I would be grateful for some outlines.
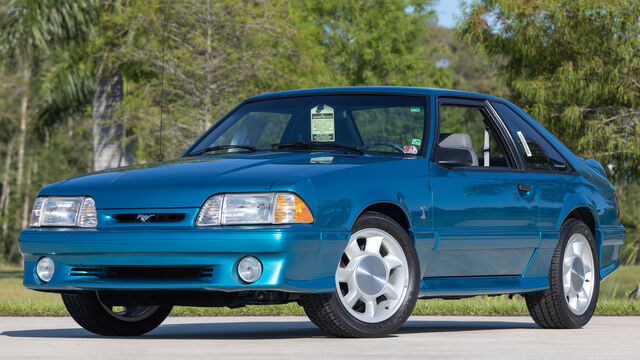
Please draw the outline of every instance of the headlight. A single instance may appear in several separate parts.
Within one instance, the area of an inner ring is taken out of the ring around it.
[[[271,218],[274,195],[273,193],[266,193],[262,194],[229,194],[224,197],[222,211],[221,224],[264,224],[272,222]]]
[[[70,227],[96,227],[97,223],[97,215],[95,203],[93,199],[89,197],[55,197],[39,197],[35,199],[30,221],[30,226],[34,227],[47,226]]]
[[[313,217],[310,210],[304,201],[293,193],[270,193],[228,194],[220,194],[210,197],[202,207],[197,217],[196,226],[232,225],[247,224],[276,224],[299,223],[313,223]]]

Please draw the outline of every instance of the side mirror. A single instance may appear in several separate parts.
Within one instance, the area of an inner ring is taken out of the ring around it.
[[[471,166],[473,163],[473,159],[470,151],[466,149],[438,147],[436,155],[436,160],[437,164],[443,165],[448,167],[456,165],[461,166]]]

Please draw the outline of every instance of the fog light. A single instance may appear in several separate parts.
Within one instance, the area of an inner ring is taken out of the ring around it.
[[[244,256],[239,262],[237,268],[238,274],[240,278],[244,281],[248,283],[252,283],[258,280],[262,273],[262,265],[260,261],[256,258],[252,256]]]
[[[54,262],[51,258],[47,257],[42,257],[38,262],[36,268],[36,273],[39,279],[45,282],[50,281],[53,276],[55,267]]]

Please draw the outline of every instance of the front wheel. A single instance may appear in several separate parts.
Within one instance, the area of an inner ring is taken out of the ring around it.
[[[73,294],[62,294],[62,300],[69,313],[76,322],[85,329],[98,335],[113,336],[137,336],[148,332],[154,329],[162,323],[172,310],[172,306],[122,306],[116,307],[107,305],[100,301],[98,293],[92,291]]]
[[[552,258],[549,274],[549,289],[539,293],[525,294],[526,303],[531,316],[540,327],[547,328],[578,328],[584,326],[591,318],[594,312],[598,298],[600,281],[598,257],[592,232],[584,222],[574,219],[569,219],[561,228],[559,241]]]
[[[341,257],[335,276],[336,289],[332,294],[306,295],[300,302],[311,321],[327,333],[340,337],[374,337],[386,335],[398,329],[407,319],[411,313],[417,300],[419,290],[420,272],[416,251],[406,231],[394,220],[384,215],[369,211],[357,220],[352,230],[352,235]]]

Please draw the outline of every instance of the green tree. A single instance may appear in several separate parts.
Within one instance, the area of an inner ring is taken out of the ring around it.
[[[434,11],[430,9],[432,0],[372,0],[362,1],[342,0],[332,1],[308,0],[301,2],[303,10],[324,32],[323,36],[316,39],[315,46],[324,47],[324,60],[337,76],[337,85],[390,85],[446,87],[450,85],[450,72],[446,69],[436,67],[430,59],[430,55],[438,46],[431,38],[433,25],[436,20]]]
[[[215,1],[181,0],[172,2],[158,1],[129,1],[103,17],[96,40],[109,67],[121,69],[126,87],[122,106],[117,116],[127,128],[127,143],[135,145],[136,161],[154,160],[159,152],[159,111],[161,102],[162,70],[164,65],[165,119],[164,136],[165,158],[177,157],[205,130],[243,98],[259,93],[286,89],[330,84],[328,77],[329,72],[321,62],[321,49],[313,49],[311,39],[315,37],[315,28],[303,23],[304,15],[284,1]],[[165,58],[163,63],[162,36],[166,20]]]
[[[588,0],[482,0],[471,4],[462,23],[461,33],[469,40],[492,56],[504,59],[501,68],[515,101],[580,155],[596,158],[605,164],[613,165],[613,175],[618,178],[639,176],[640,156],[640,95],[640,3],[634,0],[623,0],[612,2],[596,2]]]
[[[433,27],[431,36],[425,40],[427,46],[434,41],[439,45],[432,54],[431,58],[436,67],[447,67],[451,74],[451,88],[456,90],[483,93],[506,98],[511,96],[496,64],[502,63],[500,59],[494,56],[493,58],[480,49],[476,49],[465,40],[456,35],[456,30],[444,27]]]
[[[636,182],[621,182],[616,185],[616,190],[620,203],[620,207],[621,217],[620,222],[624,225],[626,232],[626,238],[620,254],[622,264],[636,264],[640,262],[640,221],[637,219],[640,219],[640,183]]]
[[[159,112],[161,99],[162,35],[166,19],[166,34],[164,68],[165,113],[164,144],[168,159],[177,156],[200,134],[242,98],[259,93],[297,88],[349,85],[401,85],[448,86],[450,79],[449,69],[437,69],[429,57],[436,45],[428,43],[431,25],[435,19],[429,1],[392,0],[352,2],[327,2],[316,0],[293,2],[283,0],[269,1],[211,1],[181,0],[172,2],[156,1],[129,1],[113,7],[113,11],[104,12],[94,41],[108,66],[122,71],[124,86],[123,104],[116,117],[127,129],[126,144],[134,144],[137,162],[153,160],[159,151]]]
[[[501,62],[501,71],[513,93],[513,99],[579,155],[598,159],[616,180],[623,216],[621,220],[628,231],[622,255],[625,262],[632,263],[638,260],[640,221],[637,216],[638,180],[640,173],[640,89],[640,3],[634,0],[621,0],[613,2],[597,2],[586,0],[483,0],[472,3],[468,8],[461,28],[461,34],[482,50]]]
[[[20,82],[19,76],[7,70],[0,63],[0,110],[0,128],[3,130],[0,133],[0,139],[2,159],[0,177],[0,217],[1,221],[0,244],[0,254],[5,255],[11,251],[12,245],[9,237],[10,215],[10,208],[16,208],[11,201],[12,199],[12,188],[11,183],[14,179],[15,175],[14,171],[16,147],[15,135],[18,131],[18,118],[14,115],[19,113],[19,100],[21,95]]]
[[[37,170],[37,163],[28,152],[35,147],[25,145],[33,132],[38,115],[45,104],[39,95],[39,90],[42,84],[43,71],[49,63],[53,49],[64,47],[86,38],[85,28],[90,21],[91,13],[90,9],[94,1],[86,0],[65,0],[61,1],[43,0],[38,1],[28,0],[19,1],[13,0],[0,3],[0,56],[4,73],[14,72],[18,77],[12,77],[15,93],[19,94],[17,116],[9,116],[7,123],[17,124],[16,132],[10,134],[11,138],[6,149],[5,173],[8,177],[3,177],[3,241],[6,245],[4,249],[4,254],[15,254],[15,241],[7,241],[9,222],[13,222],[16,228],[26,227],[28,214],[32,197],[31,187],[34,183],[34,174]],[[14,150],[15,154],[15,175],[12,171]],[[10,203],[13,209],[8,210]],[[5,179],[8,185],[4,187]],[[6,130],[12,129],[9,125]]]

